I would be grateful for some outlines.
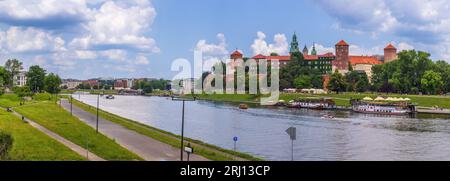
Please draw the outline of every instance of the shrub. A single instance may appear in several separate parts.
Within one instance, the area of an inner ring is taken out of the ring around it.
[[[8,154],[12,147],[13,143],[13,139],[11,135],[7,133],[0,131],[0,160],[8,160],[9,158]]]

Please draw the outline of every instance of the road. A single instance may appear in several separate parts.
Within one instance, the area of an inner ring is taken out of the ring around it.
[[[114,140],[119,144],[133,152],[138,155],[145,160],[150,161],[178,161],[180,158],[180,150],[171,146],[156,140],[144,135],[138,133],[120,125],[104,119],[99,116],[99,132]],[[77,106],[73,105],[72,109],[73,115],[77,117],[84,122],[95,129],[96,125],[96,115],[89,112],[83,110]],[[190,160],[195,161],[207,161],[207,159],[198,155],[190,155]],[[70,112],[70,103],[67,99],[63,99],[61,102],[62,107]],[[188,155],[184,155],[185,160]]]

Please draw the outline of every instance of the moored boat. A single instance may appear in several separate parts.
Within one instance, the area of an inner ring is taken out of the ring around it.
[[[112,95],[108,95],[104,98],[109,99],[113,99],[116,98]]]
[[[246,104],[240,104],[239,107],[239,109],[248,109],[248,105]]]
[[[396,115],[401,115],[410,114],[416,112],[416,110],[415,105],[410,103],[406,100],[398,100],[390,98],[382,100],[381,98],[378,98],[372,101],[367,99],[365,100],[351,100],[352,108],[353,111],[359,113],[373,114]]]
[[[329,98],[316,98],[312,97],[314,98],[306,98],[294,100],[290,102],[290,106],[287,107],[298,108],[319,109],[322,109],[334,106],[335,104],[333,100]]]

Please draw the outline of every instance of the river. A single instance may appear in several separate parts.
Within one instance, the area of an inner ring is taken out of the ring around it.
[[[291,160],[291,141],[285,130],[292,126],[297,127],[297,140],[293,141],[294,151],[294,160],[450,160],[450,121],[449,117],[433,116],[419,116],[419,118],[413,118],[406,116],[386,116],[359,114],[346,111],[323,111],[299,109],[250,107],[247,111],[238,109],[237,105],[204,101],[196,101],[194,102],[186,102],[185,127],[185,136],[228,149],[234,149],[233,137],[238,136],[236,150],[269,160]],[[177,134],[181,133],[181,117],[182,103],[165,98],[159,97],[127,96],[117,96],[112,101],[100,97],[100,108],[109,112],[164,130]],[[74,98],[93,106],[97,105],[97,95],[74,95]],[[328,113],[336,116],[336,120],[322,119],[321,116]]]

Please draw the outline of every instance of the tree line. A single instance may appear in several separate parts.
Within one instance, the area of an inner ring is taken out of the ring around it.
[[[4,94],[3,93],[7,90],[13,91],[21,97],[29,96],[35,93],[47,92],[53,94],[57,94],[60,90],[60,85],[62,82],[59,76],[53,73],[47,73],[46,70],[37,65],[31,66],[26,74],[27,80],[25,86],[18,86],[18,77],[20,73],[23,69],[23,63],[16,59],[8,59],[3,67],[0,65],[0,86],[1,88],[0,93]]]

